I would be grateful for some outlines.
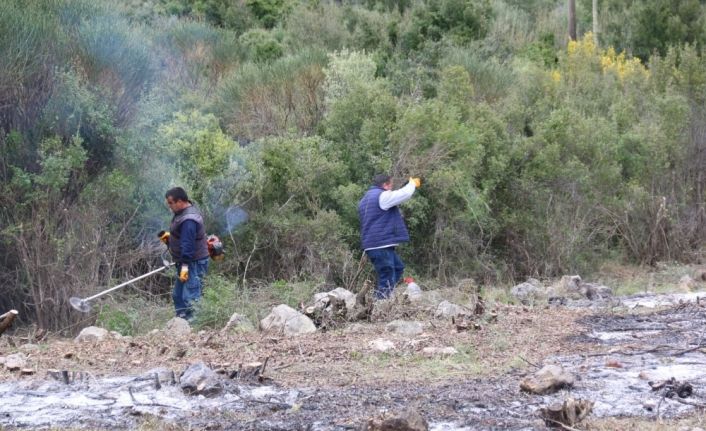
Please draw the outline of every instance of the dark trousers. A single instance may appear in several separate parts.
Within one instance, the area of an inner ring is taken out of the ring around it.
[[[396,285],[402,277],[405,266],[396,252],[394,247],[387,247],[387,248],[368,250],[366,254],[373,264],[377,274],[377,285],[374,296],[378,299],[384,299],[390,297]]]
[[[188,264],[189,272],[189,279],[185,282],[181,282],[178,277],[181,265],[177,263],[176,268],[177,277],[172,294],[176,313],[176,316],[189,320],[193,317],[193,305],[200,300],[202,293],[202,281],[206,274],[208,269],[208,258],[192,262]]]

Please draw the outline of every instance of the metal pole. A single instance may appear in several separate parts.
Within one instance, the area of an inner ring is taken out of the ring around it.
[[[165,265],[152,271],[130,280],[123,283],[84,299],[82,300],[87,302],[106,294],[125,286],[154,274],[170,267],[174,265],[174,263],[169,263]]]

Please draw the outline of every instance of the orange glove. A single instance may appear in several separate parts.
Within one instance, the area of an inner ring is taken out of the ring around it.
[[[181,269],[179,275],[179,279],[182,283],[186,282],[189,278],[189,274],[188,265],[184,264],[182,264]]]
[[[159,238],[163,243],[168,245],[170,236],[170,232],[168,231],[163,231],[165,230],[158,232],[158,236]]]
[[[416,188],[419,188],[421,185],[421,179],[418,177],[410,177],[410,182],[414,183]]]

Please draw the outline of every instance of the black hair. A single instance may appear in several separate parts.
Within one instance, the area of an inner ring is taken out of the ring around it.
[[[180,201],[189,202],[188,197],[186,192],[183,188],[179,187],[175,187],[168,190],[165,195],[165,199],[170,197],[175,201]]]
[[[387,183],[391,180],[391,176],[386,174],[378,174],[373,177],[373,184],[378,187],[382,187],[383,185]]]

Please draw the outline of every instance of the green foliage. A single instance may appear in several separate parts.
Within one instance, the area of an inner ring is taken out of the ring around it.
[[[688,43],[702,46],[706,39],[706,32],[703,2],[696,0],[651,0],[645,1],[622,0],[604,3],[605,11],[600,15],[606,19],[604,40],[610,45],[622,50],[627,50],[643,60],[647,60],[654,52],[664,55],[670,46]]]
[[[284,0],[246,0],[245,3],[247,7],[259,22],[266,28],[273,28],[288,11],[289,9],[289,3]]]
[[[203,295],[200,301],[196,304],[194,316],[195,320],[194,324],[199,328],[209,328],[216,329],[223,328],[235,311],[234,308],[236,303],[237,287],[235,283],[221,275],[209,274],[203,282]]]
[[[109,331],[114,331],[124,336],[130,336],[135,335],[134,321],[137,316],[128,314],[126,311],[113,308],[109,306],[103,306],[97,316],[96,322],[99,326],[108,330]]]
[[[261,29],[252,29],[240,36],[239,41],[243,48],[247,50],[249,58],[256,62],[266,62],[275,60],[279,58],[283,55],[283,48],[280,42],[273,37],[272,33]]]
[[[548,0],[437,1],[379,0],[344,2],[261,0],[120,0],[116,5],[105,0],[0,1],[0,145],[0,307],[22,302],[44,327],[63,329],[77,319],[65,311],[66,289],[76,293],[142,272],[154,257],[153,230],[160,230],[169,215],[162,204],[165,188],[182,184],[205,211],[209,230],[221,232],[230,252],[211,280],[213,297],[204,302],[204,325],[221,325],[230,303],[255,315],[244,302],[258,295],[290,301],[316,286],[351,283],[360,253],[357,206],[374,173],[389,172],[398,185],[411,175],[421,176],[423,185],[403,208],[413,241],[400,249],[411,272],[442,283],[473,276],[485,281],[590,270],[603,258],[653,264],[663,259],[688,259],[706,237],[702,214],[706,190],[703,132],[706,122],[706,67],[703,54],[704,6],[695,0],[599,1],[599,44],[589,35],[565,45],[565,3]],[[107,326],[126,326],[133,315],[118,308],[104,312]],[[242,210],[249,222],[226,232],[225,212],[230,208]],[[579,4],[579,29],[590,28],[589,2]]]
[[[210,114],[203,114],[197,110],[188,114],[176,113],[172,122],[161,126],[159,132],[160,137],[159,148],[166,154],[170,154],[173,158],[173,163],[177,170],[177,178],[190,192],[196,202],[204,202],[210,182],[229,170],[230,157],[234,150],[235,143],[227,136],[221,130],[216,117]]]
[[[413,10],[411,23],[403,34],[402,39],[403,48],[407,50],[419,50],[426,41],[438,41],[447,36],[457,44],[465,44],[472,40],[481,38],[487,33],[492,14],[492,8],[487,0],[480,1],[458,0],[444,0],[436,2],[430,2],[418,5]]]

